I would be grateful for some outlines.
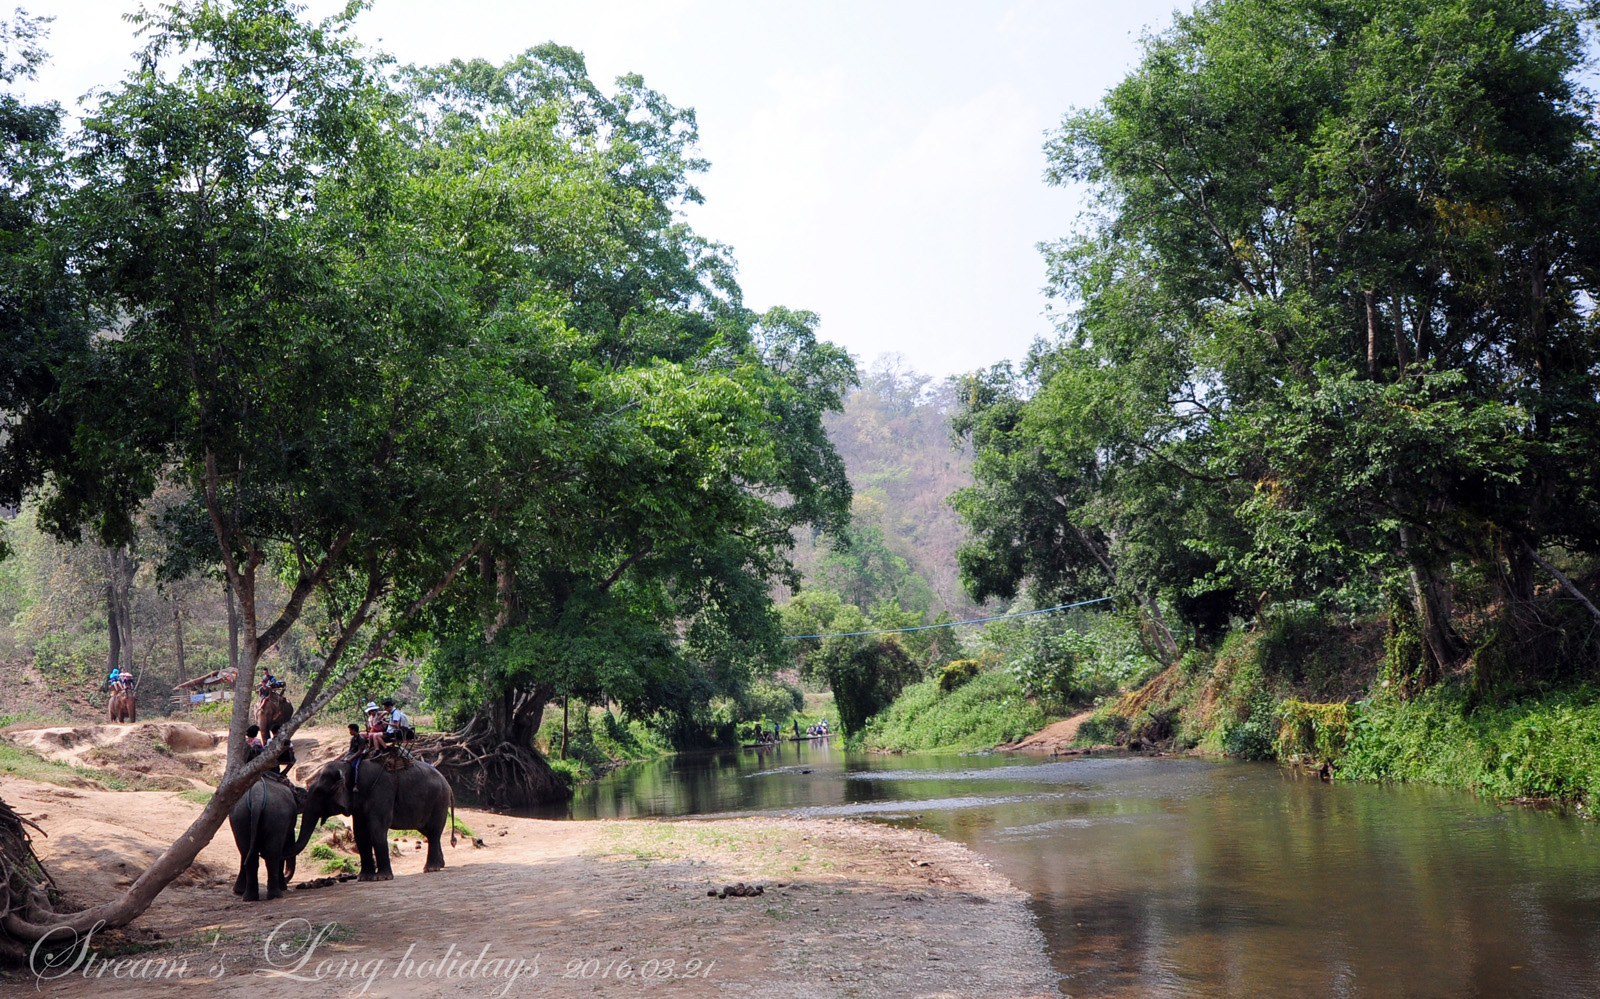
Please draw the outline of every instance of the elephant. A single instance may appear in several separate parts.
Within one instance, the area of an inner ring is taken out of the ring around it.
[[[447,780],[433,766],[417,760],[399,771],[389,772],[380,757],[356,760],[342,759],[325,764],[308,782],[299,836],[294,846],[296,854],[306,847],[317,825],[332,814],[351,815],[354,839],[361,859],[359,881],[393,880],[387,834],[391,828],[417,830],[429,841],[424,872],[440,871],[446,865],[440,840],[449,816],[451,846],[456,846],[453,811],[454,793]]]
[[[260,696],[253,707],[252,719],[261,729],[264,740],[275,735],[280,727],[292,717],[293,709],[289,702],[278,691],[271,691]]]
[[[241,868],[233,890],[247,901],[258,901],[260,897],[258,861],[265,861],[267,868],[267,900],[282,897],[295,871],[295,857],[299,851],[294,838],[294,822],[298,809],[297,790],[283,780],[263,776],[235,805],[229,816],[230,825],[241,856]]]
[[[108,720],[115,723],[131,723],[136,721],[136,701],[134,691],[128,687],[120,685],[113,686],[108,704]]]

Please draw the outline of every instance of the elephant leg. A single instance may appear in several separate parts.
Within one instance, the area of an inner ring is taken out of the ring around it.
[[[351,819],[352,831],[360,861],[359,881],[369,881],[376,880],[376,870],[373,850],[367,821],[361,815],[352,815]]]
[[[242,859],[239,872],[232,890],[233,894],[238,895],[243,895],[246,889],[247,881],[247,872],[245,864]]]
[[[427,837],[428,841],[427,858],[424,868],[424,872],[435,872],[443,869],[445,864],[440,833],[429,833]]]
[[[381,831],[375,842],[375,847],[377,866],[376,880],[384,881],[393,880],[392,861],[387,829]]]
[[[389,824],[380,818],[374,817],[370,820],[368,835],[374,851],[375,869],[373,880],[387,881],[393,879],[389,839]]]
[[[275,851],[265,855],[268,873],[268,879],[267,900],[273,900],[283,896],[286,889],[284,874],[284,858]]]
[[[244,901],[253,902],[260,900],[259,870],[260,853],[252,853],[245,858],[246,869],[244,890],[242,896]]]

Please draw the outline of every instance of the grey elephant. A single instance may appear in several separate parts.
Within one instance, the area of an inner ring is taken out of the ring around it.
[[[248,901],[260,900],[259,865],[263,860],[267,868],[267,896],[269,900],[281,897],[294,873],[297,850],[294,837],[294,821],[298,806],[295,790],[284,781],[263,777],[235,804],[228,818],[241,857],[241,866],[233,891]]]
[[[352,816],[352,829],[361,864],[359,881],[393,880],[387,836],[392,828],[415,830],[425,836],[429,844],[424,872],[440,871],[445,865],[441,837],[449,819],[452,847],[456,844],[453,816],[453,791],[444,777],[432,766],[419,760],[396,772],[386,770],[381,759],[364,759],[359,761],[339,760],[324,765],[307,785],[299,836],[293,847],[296,853],[305,848],[319,823],[335,813]]]

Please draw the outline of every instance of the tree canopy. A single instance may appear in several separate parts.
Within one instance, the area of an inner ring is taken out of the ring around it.
[[[1578,82],[1585,58],[1581,14],[1561,4],[1354,0],[1320,3],[1229,0],[1203,4],[1145,43],[1142,62],[1095,107],[1070,113],[1046,144],[1051,182],[1089,184],[1098,206],[1078,234],[1045,247],[1054,289],[1066,305],[1059,341],[1037,346],[1020,370],[1005,366],[969,378],[961,427],[977,447],[977,485],[956,499],[977,538],[960,556],[975,595],[1009,595],[1025,583],[1066,598],[1112,592],[1144,608],[1149,636],[1169,654],[1275,602],[1302,600],[1345,611],[1373,606],[1390,578],[1403,579],[1423,623],[1425,679],[1463,663],[1471,652],[1452,624],[1451,578],[1464,570],[1488,581],[1514,629],[1517,607],[1531,606],[1541,549],[1595,554],[1600,342],[1593,316],[1599,258],[1591,220],[1599,190],[1591,96]]]

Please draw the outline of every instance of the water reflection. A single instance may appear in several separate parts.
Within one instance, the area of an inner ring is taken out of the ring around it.
[[[789,743],[772,750],[699,754],[628,767],[589,787],[559,813],[582,818],[735,814],[855,815],[934,831],[978,849],[1034,897],[1034,909],[1052,947],[1065,996],[1575,996],[1600,994],[1600,832],[1594,824],[1555,814],[1494,806],[1468,795],[1426,788],[1330,785],[1269,766],[1195,760],[1114,757],[1042,762],[1006,757],[849,757],[828,744]]]

